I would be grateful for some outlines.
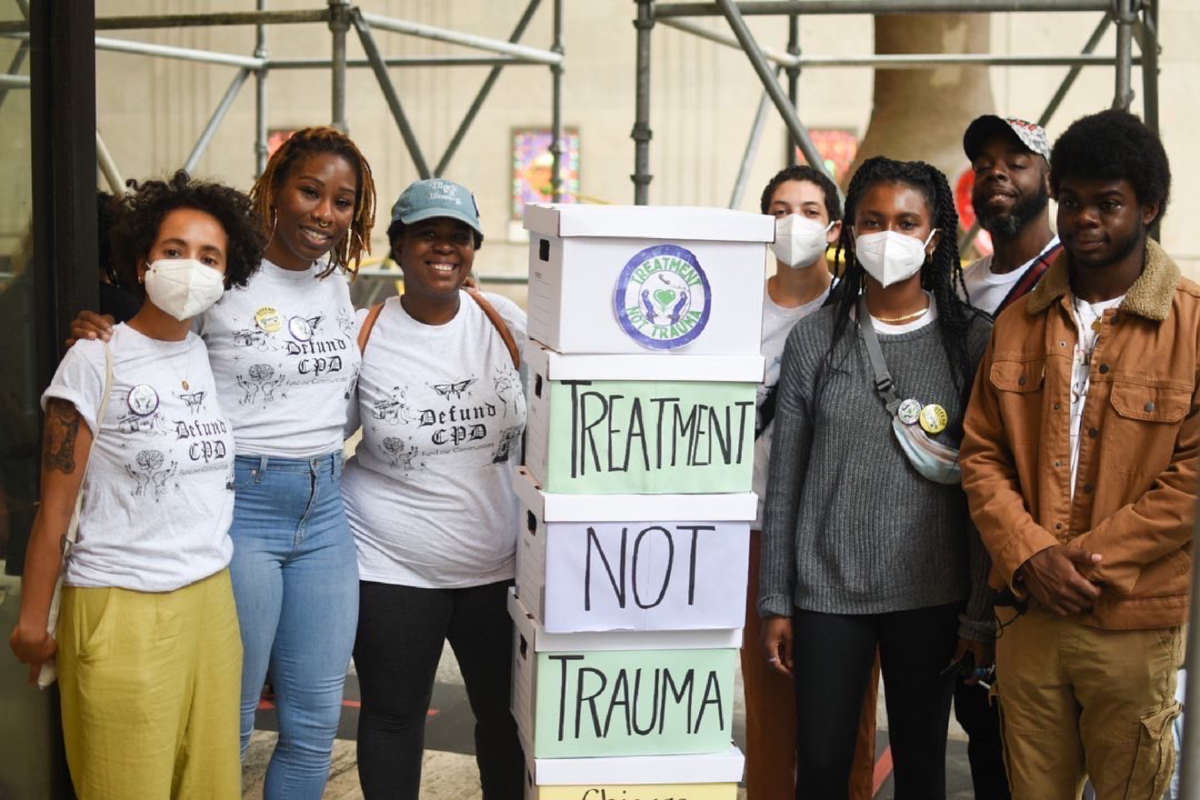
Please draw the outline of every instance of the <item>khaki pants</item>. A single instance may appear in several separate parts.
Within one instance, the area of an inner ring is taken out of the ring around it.
[[[1181,709],[1174,697],[1177,671],[1182,662],[1184,636],[1180,627],[1131,631],[1110,631],[1082,626],[1078,621],[1033,608],[1003,629],[997,641],[997,692],[1000,700],[1006,765],[1014,800],[1074,800],[1080,796],[1085,777],[1093,784],[1098,800],[1159,800],[1169,784],[1176,760],[1170,725]],[[1009,622],[1015,616],[1011,609],[999,609],[1001,622]]]
[[[792,680],[776,671],[766,660],[762,644],[762,623],[757,611],[760,560],[761,532],[751,531],[747,608],[741,660],[746,706],[746,765],[745,780],[748,800],[795,800],[796,731],[796,699]],[[871,800],[873,793],[876,730],[875,717],[879,678],[879,662],[876,656],[861,714],[850,784],[849,800]]]
[[[58,637],[63,734],[72,781],[80,800],[165,800],[169,798],[216,800],[240,798],[239,709],[242,648],[228,569],[173,592],[147,593],[114,588],[64,587]]]

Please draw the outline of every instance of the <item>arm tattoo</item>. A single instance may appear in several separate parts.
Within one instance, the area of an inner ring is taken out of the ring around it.
[[[48,470],[55,469],[67,474],[75,472],[75,446],[81,420],[79,413],[72,402],[57,398],[50,398],[47,403],[47,413],[44,439],[43,468]]]

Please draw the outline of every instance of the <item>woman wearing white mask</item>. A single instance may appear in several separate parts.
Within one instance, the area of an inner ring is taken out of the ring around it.
[[[836,186],[825,174],[807,165],[795,165],[779,171],[764,188],[760,202],[761,212],[776,217],[776,233],[773,251],[777,268],[764,284],[762,348],[766,366],[764,380],[758,391],[754,471],[754,490],[759,498],[758,516],[752,528],[745,639],[741,655],[747,711],[746,736],[746,787],[749,800],[781,800],[793,796],[795,759],[794,694],[790,677],[779,673],[762,657],[760,620],[756,608],[761,542],[762,514],[777,386],[786,336],[798,321],[820,308],[828,297],[833,280],[825,258],[828,247],[837,242],[841,229],[841,204]],[[872,713],[866,721],[862,752],[856,756],[854,799],[870,800],[873,788],[874,746],[873,697],[866,698]]]
[[[794,677],[797,711],[797,797],[846,798],[860,711],[875,651],[879,650],[888,706],[889,738],[895,765],[896,798],[944,798],[944,752],[955,670],[991,662],[992,618],[986,584],[986,560],[968,516],[955,462],[962,418],[976,367],[991,331],[987,319],[957,298],[961,272],[956,242],[958,219],[946,177],[928,164],[875,158],[865,161],[850,183],[839,249],[849,255],[836,302],[796,324],[787,339],[779,382],[767,487],[759,600],[768,660]]]
[[[51,660],[57,661],[64,739],[74,788],[79,797],[239,797],[238,706],[242,649],[230,577],[234,447],[232,428],[218,400],[204,342],[191,329],[191,318],[204,312],[230,287],[244,285],[259,263],[265,239],[248,197],[226,186],[191,181],[181,170],[169,182],[149,181],[123,199],[112,235],[115,260],[125,285],[142,289],[146,297],[136,316],[114,328],[110,342],[80,340],[67,354],[42,398],[46,413],[41,502],[27,553],[20,617],[9,642],[18,658],[31,666],[31,679]],[[65,537],[74,512],[78,514],[77,541],[68,553],[57,629],[46,631]]]

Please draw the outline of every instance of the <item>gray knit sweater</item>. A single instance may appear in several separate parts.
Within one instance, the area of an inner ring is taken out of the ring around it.
[[[889,416],[877,392],[861,331],[852,320],[839,343],[831,369],[824,361],[832,338],[835,308],[827,307],[798,322],[788,337],[783,358],[767,484],[759,601],[759,614],[790,616],[793,608],[836,614],[873,614],[965,602],[960,637],[978,640],[991,639],[992,616],[987,557],[969,517],[963,490],[926,480],[912,467],[894,437]],[[961,436],[962,408],[936,320],[915,331],[878,337],[899,397],[940,404],[947,410],[951,423],[937,440],[956,447]],[[980,317],[970,328],[967,347],[973,363],[979,364],[992,326]]]

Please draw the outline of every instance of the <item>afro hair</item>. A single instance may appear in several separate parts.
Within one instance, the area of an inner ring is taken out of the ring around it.
[[[1086,116],[1075,121],[1056,141],[1052,150],[1050,180],[1052,192],[1057,196],[1062,180],[1070,178],[1130,181],[1141,206],[1158,205],[1157,221],[1164,214],[1168,203],[1171,177],[1168,159],[1159,137],[1134,115],[1125,111],[1112,109]]]

